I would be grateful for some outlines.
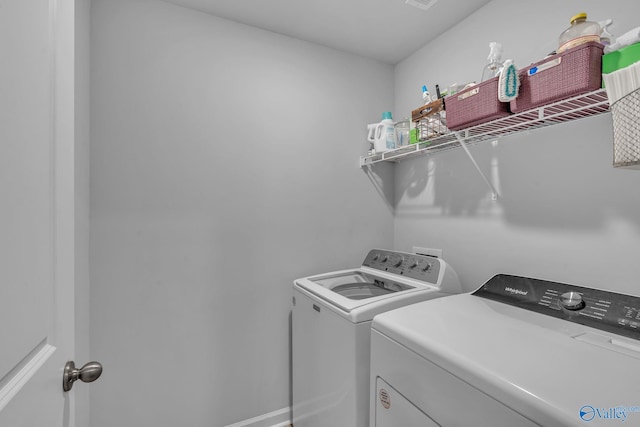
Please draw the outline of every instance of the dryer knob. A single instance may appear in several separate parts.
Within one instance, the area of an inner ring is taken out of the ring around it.
[[[560,297],[560,302],[563,307],[569,310],[577,310],[581,309],[585,307],[585,303],[581,294],[577,292],[565,292]]]

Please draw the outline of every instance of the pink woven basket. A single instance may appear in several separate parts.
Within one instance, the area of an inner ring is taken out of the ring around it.
[[[498,78],[496,77],[466,89],[453,95],[449,96],[444,99],[445,107],[447,118],[447,127],[453,130],[457,130],[481,124],[510,114],[509,109],[509,103],[500,102],[497,97],[498,92]]]
[[[589,42],[566,51],[561,54],[552,56],[520,70],[519,75],[521,84],[517,98],[510,102],[510,109],[514,113],[531,109],[547,104],[599,89],[602,83],[601,69],[603,46],[596,42]]]

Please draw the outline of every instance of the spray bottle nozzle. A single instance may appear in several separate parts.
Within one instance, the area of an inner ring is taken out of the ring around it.
[[[602,44],[607,45],[611,44],[614,41],[611,33],[609,33],[608,28],[613,22],[613,20],[611,19],[605,19],[607,20],[599,21],[598,23],[601,29],[601,33],[600,35]]]
[[[502,51],[503,49],[501,44],[497,42],[490,42],[489,47],[490,45],[490,51],[489,55],[487,59],[493,62],[495,61],[499,61],[501,59]]]

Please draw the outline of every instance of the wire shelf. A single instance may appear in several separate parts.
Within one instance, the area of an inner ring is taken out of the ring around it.
[[[605,89],[598,90],[518,113],[465,129],[439,136],[428,141],[424,141],[387,152],[360,157],[360,166],[364,167],[380,162],[397,162],[414,156],[431,154],[445,150],[460,147],[456,134],[463,139],[465,143],[471,144],[503,137],[509,135],[605,113],[609,111],[609,104]]]

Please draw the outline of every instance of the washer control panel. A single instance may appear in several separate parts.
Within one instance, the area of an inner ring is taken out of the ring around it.
[[[438,283],[441,266],[441,260],[435,257],[385,250],[374,249],[369,252],[362,265],[371,268],[434,284]]]
[[[505,275],[497,275],[492,278],[472,295],[494,300],[558,318],[640,340],[640,297],[593,289],[567,284],[517,276]]]

